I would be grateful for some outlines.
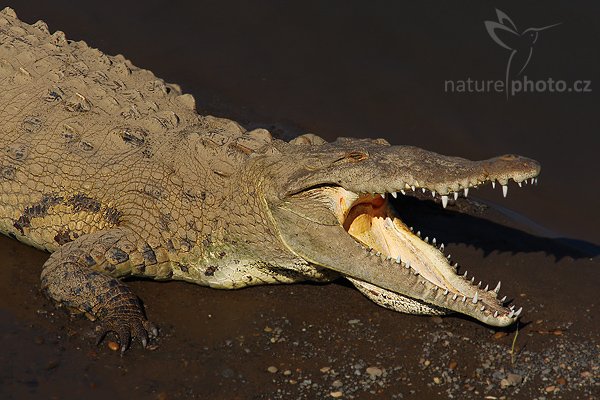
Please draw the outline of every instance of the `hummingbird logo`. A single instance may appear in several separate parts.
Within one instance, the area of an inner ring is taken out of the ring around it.
[[[505,88],[507,99],[509,94],[508,83],[510,78],[514,78],[522,73],[530,61],[533,53],[533,48],[539,37],[539,33],[562,23],[558,23],[539,28],[530,28],[526,29],[520,33],[513,21],[502,11],[496,9],[498,21],[485,21],[484,23],[488,33],[495,42],[502,47],[511,51],[506,68],[505,81]]]

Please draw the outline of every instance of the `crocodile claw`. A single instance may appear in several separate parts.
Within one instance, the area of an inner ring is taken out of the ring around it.
[[[137,313],[135,314],[121,314],[104,317],[102,321],[95,329],[98,334],[96,344],[99,345],[104,339],[108,333],[112,332],[117,336],[120,347],[121,355],[130,347],[132,340],[138,339],[144,348],[148,348],[148,343],[158,336],[158,329],[141,315]]]

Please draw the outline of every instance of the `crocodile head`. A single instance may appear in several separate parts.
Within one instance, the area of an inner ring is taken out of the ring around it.
[[[485,182],[499,183],[506,195],[506,186],[511,179],[518,183],[533,181],[541,171],[537,161],[514,155],[505,155],[482,161],[474,161],[441,155],[411,146],[391,146],[383,140],[373,140],[341,138],[332,143],[279,145],[277,160],[270,159],[265,199],[277,231],[288,250],[315,266],[336,271],[351,280],[355,286],[374,301],[389,308],[415,314],[443,314],[454,312],[465,314],[491,326],[506,326],[515,322],[522,311],[505,307],[497,297],[499,286],[492,288],[478,286],[465,276],[460,275],[443,252],[443,245],[423,239],[409,228],[396,214],[391,198],[407,191],[420,190],[430,192],[445,208],[449,197],[455,197],[459,193],[466,195],[469,189]]]

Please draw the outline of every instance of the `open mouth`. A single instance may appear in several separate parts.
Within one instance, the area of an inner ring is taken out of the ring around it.
[[[452,265],[449,255],[444,254],[444,245],[435,238],[422,237],[420,232],[404,224],[395,211],[391,199],[401,195],[396,192],[377,194],[358,194],[338,186],[323,186],[309,190],[311,197],[324,201],[337,218],[339,223],[370,257],[375,257],[397,269],[399,273],[407,275],[407,280],[414,281],[416,295],[411,299],[411,294],[395,293],[363,281],[349,278],[367,296],[381,304],[378,298],[393,299],[400,296],[404,301],[413,301],[422,305],[425,310],[422,314],[443,314],[454,311],[469,315],[490,325],[503,326],[512,324],[521,314],[522,308],[517,309],[512,305],[505,308],[506,295],[499,300],[500,282],[490,287],[468,276],[467,271],[460,275],[457,272],[458,264]],[[448,202],[448,196],[458,198],[458,194],[453,192],[445,195],[437,197],[445,208]],[[525,182],[535,183],[536,178],[519,182],[519,187]],[[412,188],[407,190],[421,190],[426,193],[428,188]],[[504,196],[508,186],[502,185]],[[407,193],[402,189],[402,196]],[[469,194],[466,188],[464,195]],[[435,192],[431,192],[435,200]]]

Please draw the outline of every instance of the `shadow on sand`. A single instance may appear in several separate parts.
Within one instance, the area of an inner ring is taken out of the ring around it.
[[[400,197],[393,202],[401,219],[409,226],[414,227],[415,231],[420,230],[423,236],[436,237],[438,242],[463,244],[483,250],[485,257],[494,252],[526,253],[541,252],[555,257],[557,261],[565,257],[572,257],[573,259],[592,258],[600,255],[600,246],[586,241],[560,237],[550,237],[538,235],[540,229],[525,218],[518,218],[518,214],[512,213],[509,217],[498,207],[470,199],[461,199],[445,210],[437,203],[429,199],[416,194]]]

